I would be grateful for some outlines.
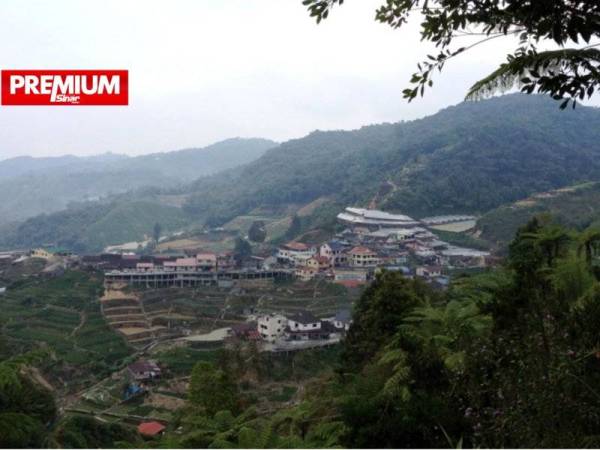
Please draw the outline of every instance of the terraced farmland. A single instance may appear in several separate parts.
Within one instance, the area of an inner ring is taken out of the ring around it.
[[[71,271],[60,277],[52,279],[32,278],[13,284],[2,299],[2,313],[0,317],[2,335],[9,345],[17,349],[24,350],[47,346],[52,350],[55,356],[47,362],[43,368],[44,375],[55,385],[70,391],[76,390],[92,379],[99,378],[108,374],[126,358],[131,352],[125,341],[108,327],[101,314],[98,299],[102,289],[99,279],[83,272]]]

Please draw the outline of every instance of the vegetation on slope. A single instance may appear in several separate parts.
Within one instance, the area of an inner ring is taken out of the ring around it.
[[[179,368],[192,377],[187,402],[168,425],[167,433],[152,445],[164,447],[256,448],[371,447],[385,448],[498,447],[597,447],[600,423],[598,330],[600,315],[599,229],[589,229],[580,234],[536,218],[517,231],[504,267],[488,273],[456,278],[447,292],[433,291],[428,285],[395,272],[384,272],[366,289],[354,308],[353,323],[341,347],[286,355],[271,355],[259,352],[253,342],[216,353],[191,369],[189,365]],[[26,351],[37,347],[36,340],[49,341],[59,357],[66,358],[74,324],[67,315],[55,321],[54,330],[66,323],[64,331],[57,331],[55,340],[37,334],[45,317],[35,315],[58,307],[78,310],[95,291],[93,280],[73,272],[62,279],[13,285],[9,294],[3,328],[10,341],[2,354],[14,359],[20,337],[11,332],[19,322],[30,322]],[[141,446],[141,441],[131,430],[86,419],[66,417],[49,435],[52,442],[67,446]],[[16,445],[41,445],[41,441],[32,439],[32,431],[39,430],[42,439],[49,438],[44,423],[55,415],[52,403],[47,401],[41,417],[35,415],[33,398],[24,394],[18,400],[0,404],[0,427],[15,424],[7,442]],[[86,355],[89,347],[80,342],[69,351]],[[0,365],[0,375],[15,381],[14,373]],[[12,393],[0,382],[0,398],[8,398]],[[278,385],[277,395],[260,389]],[[47,375],[50,368],[37,362]],[[95,351],[107,353],[105,344]],[[52,397],[39,393],[35,399]],[[85,311],[94,311],[93,302]],[[26,387],[36,392],[40,386]],[[89,367],[82,359],[80,367]]]
[[[600,224],[600,183],[592,182],[547,192],[539,193],[511,204],[502,206],[487,213],[479,219],[477,226],[482,238],[500,247],[505,247],[510,241],[517,229],[528,221],[532,216],[546,214],[562,225],[580,230]]]
[[[0,161],[0,225],[29,218],[38,214],[62,210],[72,202],[91,200],[148,186],[161,188],[178,186],[204,176],[250,162],[259,157],[267,150],[276,146],[275,142],[263,139],[238,139],[227,140],[199,149],[190,149],[132,157],[111,154],[89,157],[68,156],[52,158],[37,158],[23,157]]]
[[[90,379],[108,374],[118,362],[129,355],[130,351],[123,339],[108,327],[102,316],[98,299],[102,290],[101,281],[83,272],[71,271],[59,277],[51,279],[39,279],[32,277],[11,283],[2,299],[3,311],[0,321],[2,328],[1,335],[8,346],[16,352],[34,350],[42,346],[50,349],[54,357],[45,360],[41,366],[51,379],[55,380],[69,390],[74,390]],[[73,376],[72,372],[78,372],[79,376]]]
[[[314,132],[304,138],[282,143],[277,152],[271,151],[256,161],[226,174],[199,180],[190,190],[198,193],[188,201],[187,209],[194,214],[224,221],[259,206],[279,205],[291,203],[304,204],[326,195],[341,203],[366,203],[386,185],[379,206],[419,216],[454,212],[485,212],[502,204],[522,198],[534,192],[560,187],[580,181],[597,179],[600,167],[600,113],[594,109],[582,107],[572,111],[560,111],[550,99],[535,96],[510,95],[481,102],[459,104],[424,119],[403,123],[372,126],[353,131]]]
[[[301,403],[265,415],[245,402],[235,361],[245,361],[257,370],[262,366],[250,352],[245,358],[228,357],[219,360],[214,367],[206,363],[194,372],[188,406],[182,411],[181,420],[172,425],[160,444],[173,447],[311,448],[316,447],[381,448],[505,447],[528,448],[597,446],[600,411],[598,340],[600,273],[597,268],[598,231],[575,235],[556,225],[535,219],[520,229],[511,246],[506,268],[497,271],[455,280],[450,290],[440,294],[419,281],[405,279],[398,273],[384,272],[367,288],[355,308],[353,320],[334,374],[330,372],[306,386]],[[224,386],[217,393],[205,386]],[[229,405],[227,410],[215,405]]]
[[[154,224],[159,223],[165,232],[177,230],[189,223],[189,219],[181,209],[148,201],[117,201],[112,203],[85,204],[60,212],[34,217],[0,235],[0,248],[28,248],[43,245],[52,245],[78,251],[99,251],[108,245],[136,241],[153,235]]]
[[[375,197],[379,208],[407,213],[418,217],[446,213],[483,213],[536,192],[545,191],[581,182],[600,180],[600,112],[593,108],[580,107],[575,110],[560,111],[552,101],[542,96],[509,95],[484,101],[459,104],[424,119],[404,123],[370,126],[352,131],[315,132],[301,139],[291,140],[266,153],[260,158],[244,166],[201,179],[175,192],[185,200],[184,211],[190,215],[189,221],[204,221],[213,226],[224,224],[240,215],[247,215],[257,208],[281,211],[290,205],[305,205],[321,198],[327,199],[308,216],[302,218],[303,229],[331,226],[339,209],[349,204],[367,205]],[[7,244],[39,244],[54,240],[54,236],[72,236],[67,240],[82,247],[94,239],[80,222],[91,223],[70,210],[55,216],[37,218],[25,226],[13,229],[3,241]],[[83,215],[94,215],[94,223],[111,211],[93,204]],[[125,196],[130,201],[140,196]]]
[[[82,447],[111,446],[118,440],[136,438],[135,434],[116,426],[100,425],[87,427],[84,438],[76,433],[73,424],[87,421],[73,419],[57,430],[51,430],[56,423],[57,402],[108,375],[121,366],[130,354],[130,350],[123,339],[108,327],[101,314],[98,297],[102,289],[99,279],[82,272],[70,271],[57,278],[20,277],[9,285],[8,291],[2,298],[2,313],[0,317],[0,447],[4,448]],[[106,428],[97,434],[94,429]]]

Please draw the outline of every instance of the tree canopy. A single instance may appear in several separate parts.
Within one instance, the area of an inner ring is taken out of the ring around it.
[[[376,11],[376,20],[395,28],[402,28],[413,15],[421,19],[420,39],[433,43],[438,50],[437,54],[427,56],[418,66],[410,81],[414,86],[404,90],[404,97],[411,101],[433,84],[433,75],[436,70],[441,72],[446,62],[462,53],[491,40],[511,36],[518,37],[518,44],[498,69],[473,85],[467,93],[467,99],[481,98],[516,86],[526,93],[538,92],[548,94],[557,100],[562,100],[561,108],[592,95],[600,83],[600,51],[593,39],[600,37],[600,3],[596,0],[566,0],[544,1],[516,0],[386,0]],[[326,19],[334,6],[343,4],[345,0],[303,0],[311,16],[316,17],[317,22]],[[476,38],[463,46],[464,36]],[[540,48],[552,43],[556,49],[546,50]]]

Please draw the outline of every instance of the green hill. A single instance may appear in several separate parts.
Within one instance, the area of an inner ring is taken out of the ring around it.
[[[7,228],[4,233],[0,233],[0,246],[15,248],[28,248],[44,245],[50,245],[77,251],[99,251],[109,245],[137,241],[152,235],[154,224],[159,222],[164,232],[175,231],[186,225],[189,219],[181,209],[148,201],[121,201],[113,203],[82,205],[59,212],[32,218],[17,226]]]
[[[191,187],[192,195],[186,207],[192,214],[226,220],[260,206],[274,206],[292,203],[304,204],[326,195],[339,204],[351,203],[364,204],[376,196],[379,207],[419,216],[463,212],[482,213],[535,192],[556,188],[582,181],[600,179],[600,111],[594,108],[579,107],[569,111],[559,110],[556,103],[544,97],[519,95],[509,95],[484,101],[464,103],[443,110],[432,116],[417,121],[369,126],[353,131],[314,132],[304,138],[286,142],[257,160],[227,174],[201,179]]]
[[[549,215],[555,221],[569,228],[581,230],[591,225],[600,225],[600,183],[593,182],[540,193],[510,204],[502,206],[487,213],[480,218],[477,224],[477,229],[480,237],[500,247],[504,246],[512,240],[518,228],[526,223],[534,215]]]
[[[261,157],[247,164],[205,177],[169,192],[186,214],[182,221],[189,223],[223,224],[240,215],[247,215],[257,208],[273,211],[284,211],[321,199],[327,199],[302,220],[307,227],[331,223],[339,209],[349,204],[362,205],[374,204],[381,209],[403,212],[418,217],[449,213],[469,213],[482,214],[533,194],[588,181],[600,181],[600,110],[579,105],[575,110],[560,110],[555,102],[545,97],[515,94],[478,102],[462,103],[420,120],[369,126],[353,131],[316,131],[303,138],[291,140],[265,152]],[[36,218],[0,237],[0,246],[18,246],[48,241],[47,234],[57,239],[65,233],[76,237],[68,240],[83,245],[95,239],[86,235],[89,228],[80,229],[81,215],[67,211],[56,216]],[[86,209],[93,218],[88,224],[104,221],[118,202],[109,207],[103,202],[101,208]],[[121,196],[119,202],[140,199],[139,193]],[[152,194],[141,198],[156,203],[159,191],[155,190]],[[153,226],[141,214],[137,220],[146,227]]]

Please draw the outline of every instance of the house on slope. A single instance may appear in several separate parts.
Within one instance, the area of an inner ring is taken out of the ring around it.
[[[330,338],[330,336],[335,330],[331,323],[318,319],[310,311],[300,311],[288,317],[288,325],[285,330],[285,339],[289,341],[310,340],[325,340]]]
[[[381,264],[381,260],[376,252],[366,247],[362,246],[356,246],[350,250],[348,254],[351,267],[375,267]]]
[[[128,373],[134,380],[139,381],[150,381],[161,377],[161,369],[155,362],[151,361],[139,361],[129,365],[127,368]]]
[[[268,314],[258,318],[258,331],[263,339],[268,342],[273,342],[280,338],[283,334],[288,322],[286,317],[280,314]]]
[[[351,314],[351,310],[340,310],[335,315],[332,322],[335,328],[342,331],[348,331],[352,322]]]
[[[319,256],[325,257],[329,259],[331,266],[336,267],[346,265],[348,261],[348,257],[346,253],[348,249],[348,246],[341,242],[337,240],[332,240],[321,245],[319,249]]]
[[[312,257],[316,253],[317,249],[313,246],[298,242],[292,241],[280,246],[278,250],[277,257],[278,261],[281,263],[293,265],[306,265],[306,261]]]

